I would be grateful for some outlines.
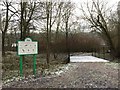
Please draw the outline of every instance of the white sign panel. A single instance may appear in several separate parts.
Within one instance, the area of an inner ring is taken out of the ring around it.
[[[18,41],[18,55],[25,55],[34,54],[38,54],[38,42],[33,41],[29,38],[26,38],[25,41]]]

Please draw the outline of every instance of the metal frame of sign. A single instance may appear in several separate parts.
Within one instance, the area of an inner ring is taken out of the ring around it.
[[[19,49],[18,43],[22,41],[20,40],[18,40],[17,43],[17,55],[20,56],[20,64],[19,62],[20,66],[20,75],[22,78],[23,74],[23,63],[22,62],[23,56],[26,56],[33,55],[33,74],[36,75],[36,56],[38,53],[38,43],[37,41],[33,41],[31,38],[27,37],[27,39],[26,37],[24,41],[29,38],[31,41],[30,42],[32,41],[32,43],[33,42],[37,42],[37,47],[36,45],[37,51],[37,53],[33,54],[19,54],[18,51],[19,50],[18,47]]]

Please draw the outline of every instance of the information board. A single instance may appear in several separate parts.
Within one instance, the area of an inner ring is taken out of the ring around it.
[[[33,42],[30,38],[26,38],[25,41],[18,41],[18,55],[25,55],[38,54],[38,42],[34,41]]]

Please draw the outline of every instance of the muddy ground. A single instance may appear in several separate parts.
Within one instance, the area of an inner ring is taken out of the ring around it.
[[[44,77],[40,75],[37,75],[36,78],[31,78],[25,79],[18,81],[14,81],[8,84],[3,85],[3,88],[118,88],[119,86],[120,79],[119,78],[119,67],[118,63],[97,63],[93,62],[95,63],[70,63],[68,68],[60,71],[62,71],[62,73],[60,74],[52,75],[48,75]]]

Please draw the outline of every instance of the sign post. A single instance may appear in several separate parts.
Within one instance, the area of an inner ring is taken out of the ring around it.
[[[20,75],[22,78],[23,74],[22,63],[22,56],[20,56]]]
[[[36,56],[38,53],[38,42],[36,41],[32,41],[32,39],[31,38],[27,38],[23,41],[18,41],[18,46],[17,53],[20,57],[20,75],[22,78],[23,74],[23,67],[22,60],[23,56],[32,55],[33,55],[33,74],[36,75]]]
[[[36,75],[36,55],[34,55],[33,58],[33,74]]]

